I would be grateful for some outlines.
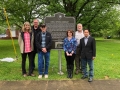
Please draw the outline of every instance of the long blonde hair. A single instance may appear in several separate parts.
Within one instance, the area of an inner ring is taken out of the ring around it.
[[[22,30],[22,32],[26,32],[25,26],[26,24],[30,26],[29,30],[27,31],[29,32],[33,31],[31,30],[31,26],[29,22],[25,22],[23,25]]]

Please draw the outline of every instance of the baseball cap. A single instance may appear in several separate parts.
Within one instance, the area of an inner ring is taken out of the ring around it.
[[[46,27],[46,24],[42,23],[44,24],[39,25],[42,27]]]

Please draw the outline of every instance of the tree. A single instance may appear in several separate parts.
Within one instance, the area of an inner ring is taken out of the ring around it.
[[[66,16],[70,16],[75,17],[76,21],[76,23],[82,23],[84,27],[89,29],[93,32],[97,32],[102,30],[103,29],[114,29],[114,24],[116,25],[117,24],[111,22],[116,21],[117,21],[118,25],[120,23],[118,17],[117,18],[113,18],[120,15],[120,13],[118,13],[116,8],[115,7],[115,6],[120,4],[120,1],[118,0],[16,0],[1,0],[0,3],[1,7],[5,7],[8,14],[9,20],[11,23],[12,24],[16,25],[20,27],[22,23],[23,24],[26,21],[33,22],[31,21],[35,18],[38,18],[43,21],[43,20],[46,16],[50,16],[54,15],[54,13],[60,12],[65,13]],[[3,15],[1,15],[0,19],[1,20],[5,20],[3,17]],[[111,26],[108,24],[112,23],[113,25]],[[111,13],[115,13],[111,15]],[[0,11],[1,14],[2,14],[1,12],[3,11]],[[116,30],[118,30],[117,28]]]
[[[46,2],[43,0],[16,0],[18,1],[14,0],[4,0],[4,9],[5,7],[8,14],[9,19],[11,22],[11,23],[16,25],[20,27],[20,25],[24,23],[25,21],[32,22],[33,19],[36,18],[43,19],[45,13],[45,9],[46,5],[50,2]]]

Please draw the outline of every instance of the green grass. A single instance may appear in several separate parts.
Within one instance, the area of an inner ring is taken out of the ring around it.
[[[100,38],[96,38],[96,43],[97,51],[96,59],[94,61],[94,74],[95,74],[94,78],[97,79],[104,79],[105,76],[109,76],[109,79],[120,79],[120,59],[120,54],[119,56],[120,50],[120,41],[118,40],[113,39],[105,40]],[[0,60],[0,80],[38,80],[38,70],[37,68],[38,64],[37,62],[38,60],[36,55],[36,67],[34,72],[36,75],[36,77],[28,77],[24,78],[21,73],[21,56],[17,40],[14,40],[16,48],[18,58],[19,59],[13,62],[1,62]],[[62,52],[62,72],[64,72],[64,74],[62,75],[57,74],[58,72],[58,51],[56,50],[52,50],[51,53],[49,71],[49,78],[47,80],[69,80],[65,77],[67,76],[66,71],[66,64],[64,54],[64,52]],[[12,41],[10,40],[0,40],[0,59],[7,57],[10,57],[15,58],[16,56],[14,52],[13,46],[12,45]],[[74,75],[74,78],[72,79],[77,79],[79,80],[81,76],[81,74],[77,75]],[[28,70],[28,58],[27,60],[27,72]],[[42,80],[46,80],[46,79],[43,78]]]

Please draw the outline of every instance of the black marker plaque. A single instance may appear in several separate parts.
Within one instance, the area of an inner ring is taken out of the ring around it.
[[[47,27],[47,31],[51,33],[53,41],[52,49],[62,49],[63,47],[63,41],[66,36],[66,31],[70,29],[71,30],[75,31],[75,18],[73,17],[64,17],[66,16],[62,13],[58,12],[59,13],[55,13],[54,17],[46,17],[45,19],[45,23]]]

